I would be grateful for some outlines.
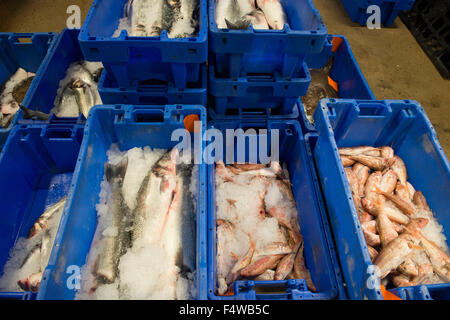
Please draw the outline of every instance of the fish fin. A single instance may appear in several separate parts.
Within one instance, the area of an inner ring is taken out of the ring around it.
[[[105,163],[104,169],[106,178],[108,182],[110,182],[116,177],[122,178],[123,179],[127,170],[128,162],[128,157],[126,157],[119,163],[115,165],[113,165],[109,163]]]
[[[229,20],[225,19],[226,24],[228,29],[239,30],[243,30],[248,29],[248,28],[250,25],[250,21],[248,20],[240,20],[234,23],[230,22]]]

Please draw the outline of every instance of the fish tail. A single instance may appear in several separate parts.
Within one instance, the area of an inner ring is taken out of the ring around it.
[[[108,182],[111,182],[115,177],[124,178],[127,169],[128,163],[128,157],[126,157],[119,163],[115,165],[113,165],[109,163],[105,163],[104,169],[106,178]]]

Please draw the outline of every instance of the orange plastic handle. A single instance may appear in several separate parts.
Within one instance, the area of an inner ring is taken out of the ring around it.
[[[195,131],[195,127],[194,125],[196,121],[199,121],[199,119],[198,115],[194,114],[190,114],[185,117],[183,121],[185,129],[190,132],[192,133]]]
[[[340,46],[343,41],[343,39],[339,37],[333,37],[332,40],[332,52],[336,52]]]
[[[384,299],[385,300],[402,300],[401,298],[387,290],[386,289],[382,284],[381,287],[381,292]]]
[[[337,92],[339,92],[339,86],[337,82],[336,82],[328,76],[328,84]]]

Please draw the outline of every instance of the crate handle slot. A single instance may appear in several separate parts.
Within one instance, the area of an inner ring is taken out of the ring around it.
[[[49,140],[58,140],[65,139],[70,140],[72,139],[73,131],[71,128],[48,128],[45,133],[45,137]]]
[[[32,41],[31,37],[27,37],[22,36],[14,38],[14,42],[17,43],[32,43]]]
[[[144,109],[146,110],[136,110],[133,112],[133,116],[134,122],[141,123],[164,123],[165,121],[164,115],[164,111],[160,110]]]

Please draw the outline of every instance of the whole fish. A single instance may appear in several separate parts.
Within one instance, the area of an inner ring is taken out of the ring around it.
[[[275,268],[278,263],[283,257],[285,255],[279,254],[277,255],[264,256],[251,263],[251,264],[244,268],[240,271],[241,276],[248,277],[254,277],[259,275],[263,273],[268,269],[270,269]]]
[[[349,158],[353,160],[361,163],[365,165],[374,170],[382,171],[387,168],[391,167],[391,165],[395,162],[394,158],[384,158],[371,156],[361,155],[349,155]]]
[[[312,291],[312,292],[316,292],[317,290],[315,285],[312,279],[310,272],[307,268],[305,263],[304,254],[304,247],[303,243],[302,243],[298,251],[294,260],[293,273],[294,278],[297,279],[304,279],[306,282],[308,289]]]
[[[48,208],[44,212],[37,220],[33,225],[30,230],[27,237],[31,238],[35,236],[44,230],[47,230],[49,220],[57,213],[64,208],[65,203],[67,198],[65,197],[64,197],[56,203]]]
[[[226,282],[228,286],[234,282],[238,277],[241,270],[248,266],[251,263],[253,255],[255,251],[255,243],[252,241],[250,241],[250,247],[246,254],[241,257],[235,264],[226,278]]]
[[[287,22],[287,18],[282,5],[279,0],[256,0],[257,5],[259,9],[261,9],[264,13],[267,21],[269,25],[272,29],[278,30],[282,30]]]
[[[334,57],[331,57],[325,66],[321,69],[311,69],[309,70],[311,77],[311,82],[307,92],[305,96],[301,97],[302,102],[309,120],[313,123],[313,115],[321,99],[330,98],[339,98],[339,96],[335,89],[329,84],[329,76],[333,67],[334,63]],[[350,165],[347,160],[345,166]]]
[[[72,89],[74,93],[77,103],[79,107],[79,112],[83,114],[85,117],[87,119],[90,108],[94,106],[96,102],[91,86],[87,83],[81,80],[77,80],[72,83]]]
[[[381,153],[380,148],[378,148],[370,146],[359,146],[357,147],[347,147],[339,148],[338,150],[340,155],[344,155],[348,156],[353,155],[364,155],[369,156],[380,157]]]
[[[114,230],[113,234],[109,234],[102,239],[103,247],[97,258],[95,274],[100,282],[113,283],[117,277],[120,258],[131,244],[130,241],[130,236],[128,228],[129,219],[130,219],[128,208],[124,201],[122,191],[122,186],[124,177],[127,170],[128,162],[128,158],[124,158],[121,162],[115,165],[106,163],[104,167],[105,177],[112,187],[112,191],[110,202],[111,203],[109,213],[112,216],[111,223],[108,227]]]
[[[143,181],[137,196],[137,206],[133,214],[134,220],[134,225],[132,234],[134,243],[139,239],[143,238],[144,242],[151,243],[159,242],[163,234],[171,204],[176,194],[177,181],[176,164],[179,154],[178,150],[175,148],[162,156],[155,165],[147,174]]]

